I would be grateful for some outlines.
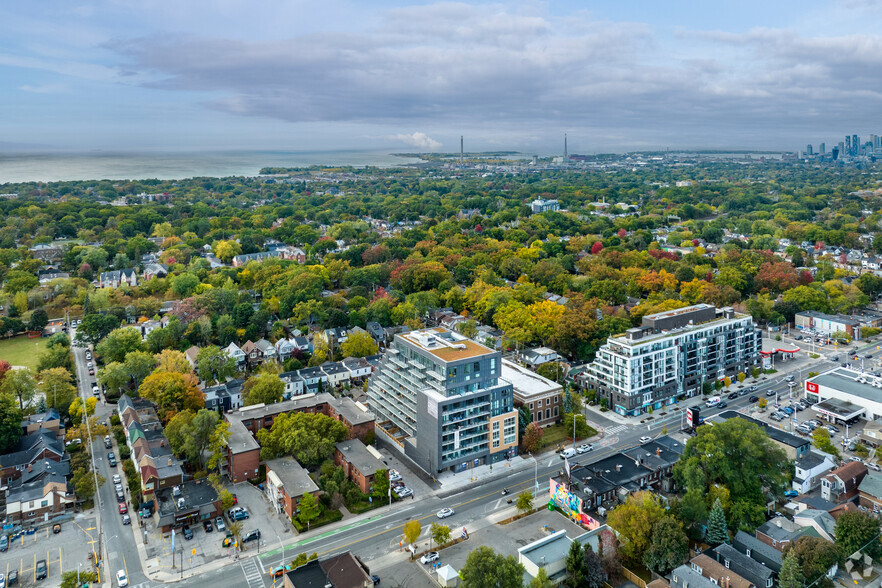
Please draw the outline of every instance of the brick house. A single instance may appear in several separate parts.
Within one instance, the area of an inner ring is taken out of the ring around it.
[[[6,516],[7,522],[18,523],[34,523],[40,521],[47,521],[55,515],[64,513],[66,509],[72,507],[76,500],[73,490],[68,483],[65,476],[59,473],[53,473],[45,477],[22,484],[13,485],[6,493]]]
[[[68,459],[65,453],[63,444],[51,430],[39,430],[33,433],[21,437],[14,451],[0,456],[0,484],[8,485],[13,481],[18,480],[22,475],[39,462],[44,461],[60,462]]]
[[[344,424],[349,431],[349,438],[352,439],[358,438],[363,440],[369,431],[374,431],[375,415],[367,409],[365,405],[345,397],[341,398],[332,398],[328,401],[328,415]]]
[[[358,438],[345,441],[335,444],[334,461],[336,465],[342,467],[347,478],[357,485],[362,492],[370,494],[376,471],[386,469],[381,456],[373,447],[365,446]]]
[[[292,456],[266,461],[267,474],[266,483],[267,492],[271,502],[279,513],[284,511],[290,519],[299,512],[299,502],[305,494],[310,493],[317,498],[321,491],[304,468]]]
[[[260,404],[243,407],[223,415],[229,424],[230,438],[227,448],[227,472],[232,482],[240,482],[257,476],[260,462],[260,447],[255,437],[259,430],[270,428],[279,414],[301,412],[320,413],[340,421],[348,427],[350,438],[363,437],[374,425],[374,415],[361,405],[348,398],[337,399],[326,393],[314,394],[310,393],[292,397],[288,400],[268,405]]]

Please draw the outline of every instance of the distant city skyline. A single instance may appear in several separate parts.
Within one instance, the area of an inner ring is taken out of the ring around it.
[[[882,101],[882,4],[868,0],[697,3],[677,0],[661,5],[599,1],[487,3],[328,0],[319,4],[286,0],[190,0],[173,4],[156,0],[78,3],[51,0],[0,6],[0,124],[0,152],[73,150],[174,151],[259,149],[433,151],[458,152],[461,134],[467,151],[508,150],[542,154],[562,154],[565,132],[570,154],[676,149],[801,151],[825,142],[828,154],[847,135],[872,136]]]

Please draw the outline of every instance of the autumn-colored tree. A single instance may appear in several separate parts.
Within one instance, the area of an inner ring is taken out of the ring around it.
[[[175,372],[161,372],[157,371],[146,378],[139,388],[140,395],[156,404],[163,418],[170,413],[185,410],[197,410],[204,407],[204,399],[198,387],[196,378],[191,374],[183,374]]]
[[[596,241],[592,246],[590,252],[592,255],[596,255],[600,253],[603,249],[603,245],[600,241]]]
[[[183,374],[190,373],[193,367],[184,353],[177,350],[169,349],[164,349],[155,356],[157,364],[156,372],[161,373],[176,373]]]
[[[523,451],[530,453],[537,451],[544,432],[541,426],[534,422],[530,422],[526,428],[522,440]]]

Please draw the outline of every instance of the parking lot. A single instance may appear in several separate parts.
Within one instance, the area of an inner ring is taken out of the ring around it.
[[[60,584],[62,572],[76,570],[81,563],[81,569],[86,570],[92,565],[88,557],[92,550],[98,551],[98,539],[95,518],[79,514],[74,520],[61,523],[61,533],[52,534],[51,526],[39,530],[30,536],[25,534],[10,543],[8,551],[0,554],[0,571],[8,576],[9,571],[16,570],[19,575],[19,585],[26,586],[36,584],[36,563],[40,560],[46,560],[48,572],[47,580],[40,582],[51,586]]]
[[[517,555],[517,549],[560,530],[566,530],[569,537],[574,537],[584,534],[585,530],[557,512],[541,510],[534,514],[504,526],[493,524],[470,533],[469,539],[439,552],[439,560],[434,563],[437,568],[448,564],[457,570],[462,570],[471,551],[482,545],[492,547],[496,553]],[[418,558],[404,566],[399,565],[384,572],[384,580],[393,580],[417,568],[422,576],[427,579],[436,577],[432,572],[434,564],[422,564]],[[432,548],[427,532],[421,537],[418,547],[420,552]],[[454,525],[454,531],[459,529]]]
[[[248,483],[241,483],[228,488],[238,499],[238,506],[246,508],[249,513],[249,518],[241,521],[243,529],[243,537],[253,530],[259,530],[261,535],[260,540],[250,541],[244,544],[247,551],[264,549],[278,546],[279,539],[286,539],[292,536],[293,527],[284,513],[280,514],[274,512],[264,494],[259,488]],[[181,529],[175,531],[176,566],[181,565],[181,551],[183,546],[183,564],[184,570],[223,558],[234,559],[236,554],[232,546],[224,547],[223,542],[227,531],[217,529],[215,519],[212,519],[212,531],[206,531],[201,523],[189,526],[194,535],[191,540],[186,539]],[[151,518],[145,525],[148,533],[147,558],[156,560],[154,564],[166,569],[172,568],[172,544],[171,533],[163,534],[158,531]],[[228,526],[230,522],[229,517],[224,512],[224,523]]]

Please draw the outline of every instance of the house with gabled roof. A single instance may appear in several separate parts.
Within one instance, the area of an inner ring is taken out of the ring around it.
[[[232,342],[222,350],[235,361],[239,370],[245,369],[246,361],[246,354],[240,347],[233,342]]]
[[[836,503],[840,503],[850,499],[858,494],[858,489],[862,481],[867,474],[868,470],[866,465],[861,462],[854,461],[846,464],[824,476],[821,480],[821,495],[823,499]]]
[[[115,270],[99,273],[98,288],[118,288],[122,286],[135,287],[138,283],[136,269],[130,269]]]

